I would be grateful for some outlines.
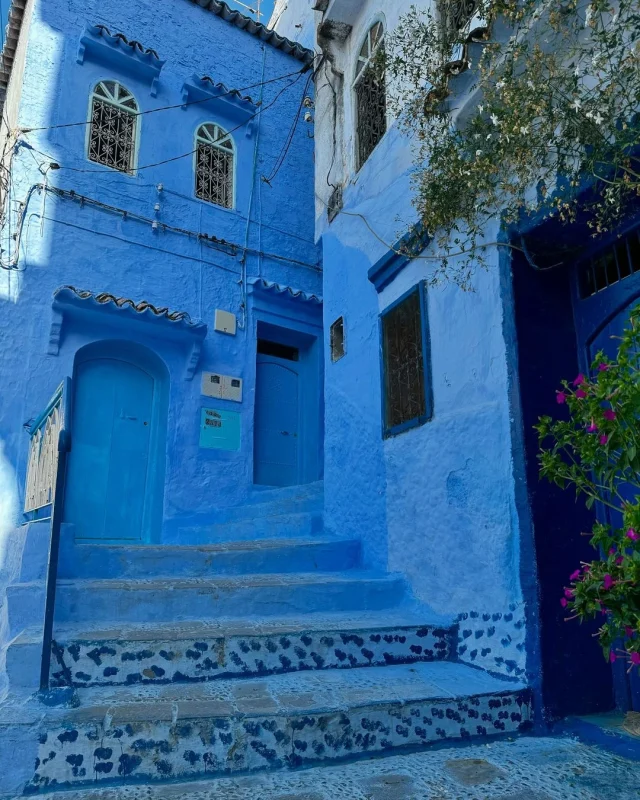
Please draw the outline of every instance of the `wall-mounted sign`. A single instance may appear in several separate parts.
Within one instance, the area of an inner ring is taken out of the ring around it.
[[[242,379],[237,377],[227,376],[216,373],[203,372],[202,376],[201,393],[206,396],[238,402],[242,402]]]
[[[202,408],[201,413],[200,435],[199,444],[200,448],[218,449],[231,451],[240,450],[240,436],[241,426],[239,413],[220,409]]]

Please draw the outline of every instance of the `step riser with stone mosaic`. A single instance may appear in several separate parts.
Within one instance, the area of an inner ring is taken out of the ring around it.
[[[505,692],[470,697],[442,698],[354,706],[344,710],[325,713],[255,713],[261,707],[256,698],[247,698],[247,715],[215,716],[215,702],[208,708],[189,708],[188,703],[168,705],[163,715],[158,709],[156,721],[140,721],[131,707],[109,711],[102,721],[73,723],[71,718],[64,727],[52,728],[41,732],[35,772],[25,790],[27,794],[97,783],[181,780],[270,769],[288,769],[355,758],[361,755],[391,752],[394,748],[421,747],[437,742],[518,732],[529,728],[531,713],[528,692]]]
[[[338,630],[287,631],[277,635],[260,634],[256,635],[239,634],[208,637],[201,634],[190,638],[157,640],[96,639],[56,640],[53,646],[51,686],[125,685],[153,683],[174,683],[212,680],[233,677],[262,676],[300,671],[353,668],[445,660],[455,651],[455,627],[415,626],[342,631]],[[11,653],[10,660],[22,661],[19,655]]]

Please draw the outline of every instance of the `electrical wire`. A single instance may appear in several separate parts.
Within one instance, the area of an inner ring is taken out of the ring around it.
[[[302,75],[302,71],[298,71],[296,78],[281,89],[279,91],[270,103],[258,109],[257,111],[234,128],[220,134],[211,144],[215,144],[216,142],[225,138],[244,126],[259,115],[273,106],[284,92],[296,83]],[[173,162],[191,156],[197,152],[197,147],[186,153],[156,162],[136,167],[135,174],[143,170]],[[90,169],[59,165],[61,169],[85,174],[92,173],[104,174],[104,168]],[[28,145],[36,152],[48,159],[55,160],[51,156],[39,150],[31,145]]]
[[[264,181],[270,184],[274,180],[284,163],[287,155],[292,143],[298,125],[304,102],[308,89],[309,85],[314,73],[311,73],[307,79],[304,89],[302,93],[298,108],[289,131],[287,138],[271,174],[267,177],[263,176]]]
[[[238,94],[253,88],[260,87],[297,75],[301,75],[311,67],[305,65],[301,69],[237,89],[232,89],[214,97],[211,97],[174,104],[136,112],[131,112],[132,116],[138,117],[162,111],[171,110],[175,109],[207,102],[211,102],[226,96]],[[93,120],[85,120],[76,122],[37,127],[29,127],[20,129],[22,133],[28,133],[90,125]]]

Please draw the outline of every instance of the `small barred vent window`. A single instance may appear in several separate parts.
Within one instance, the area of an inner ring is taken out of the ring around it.
[[[580,295],[582,299],[589,297],[626,278],[633,273],[640,272],[640,229],[636,229],[608,249],[592,258],[579,268],[579,283]]]
[[[92,98],[88,159],[125,173],[132,173],[135,166],[135,155],[138,120],[138,106],[132,94],[124,87],[116,81],[102,81],[95,87]]]
[[[344,356],[346,351],[345,346],[344,321],[343,317],[340,317],[333,322],[330,328],[330,349],[332,362],[335,362],[339,360]]]
[[[206,123],[199,127],[196,136],[196,158],[195,191],[197,197],[208,202],[230,209],[234,207],[235,155],[235,149],[232,137],[218,125],[211,123]]]
[[[356,71],[356,80],[354,86],[357,141],[357,169],[361,168],[384,135],[387,128],[387,108],[385,75],[381,74],[374,61],[376,55],[384,46],[384,31],[382,23],[377,22],[368,32],[359,54]]]
[[[382,323],[384,427],[385,435],[393,435],[411,427],[418,426],[432,417],[432,405],[429,343],[425,287],[421,283],[382,315]]]

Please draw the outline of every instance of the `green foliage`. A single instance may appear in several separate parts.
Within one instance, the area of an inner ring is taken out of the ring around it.
[[[561,603],[580,620],[603,616],[604,622],[597,633],[606,658],[614,662],[619,656],[629,660],[631,667],[640,664],[640,309],[636,307],[631,313],[628,327],[620,338],[616,361],[612,361],[599,351],[592,366],[592,377],[580,375],[571,383],[565,381],[557,395],[558,404],[568,410],[568,419],[541,418],[536,428],[540,442],[540,475],[563,489],[574,488],[577,496],[583,497],[590,509],[596,502],[611,512],[607,515],[614,524],[598,522],[593,526],[590,542],[597,554],[593,561],[581,564],[571,576]]]
[[[476,265],[483,262],[483,237],[489,222],[511,224],[525,214],[553,215],[570,224],[581,207],[577,191],[587,178],[595,187],[595,196],[587,210],[594,237],[610,229],[619,221],[631,196],[640,195],[640,128],[636,122],[640,101],[640,5],[637,0],[592,0],[590,4],[573,0],[478,0],[478,13],[487,26],[475,36],[484,41],[478,63],[468,63],[470,24],[460,30],[448,23],[446,10],[458,0],[440,0],[431,11],[413,8],[387,37],[383,57],[391,107],[415,142],[415,203],[425,229],[434,236],[443,256],[440,274],[465,286]],[[463,98],[453,97],[449,106],[441,101],[450,95],[452,73],[471,68],[475,83],[462,110]],[[454,253],[465,253],[463,259],[452,259]]]

